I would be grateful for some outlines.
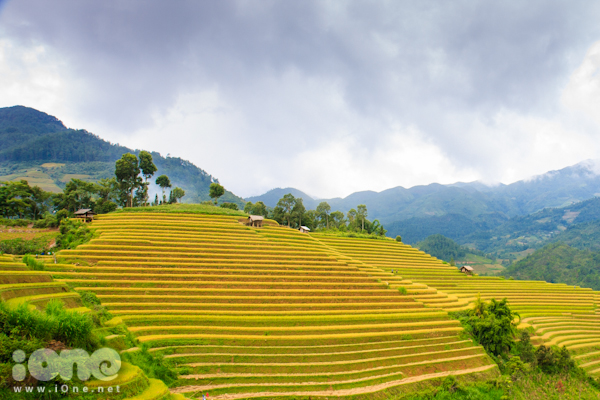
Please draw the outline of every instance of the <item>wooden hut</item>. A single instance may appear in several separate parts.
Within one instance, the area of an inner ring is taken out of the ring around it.
[[[310,228],[309,228],[305,226],[301,226],[299,229],[300,232],[303,233],[308,233],[310,232]]]
[[[85,222],[92,221],[95,215],[98,215],[90,209],[80,209],[74,213],[75,217],[75,218],[79,218],[84,220]]]
[[[264,219],[264,216],[250,215],[247,220],[246,223],[247,226],[255,227],[259,228],[262,227]]]
[[[468,266],[462,266],[460,269],[460,271],[466,274],[472,274],[474,270],[473,269],[472,267]]]

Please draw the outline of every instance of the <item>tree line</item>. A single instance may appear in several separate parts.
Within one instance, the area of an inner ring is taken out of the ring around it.
[[[151,203],[148,194],[149,181],[157,170],[150,153],[146,151],[140,151],[139,157],[130,153],[123,154],[121,158],[115,162],[115,176],[108,179],[103,179],[96,182],[89,182],[78,179],[71,179],[61,193],[53,193],[45,191],[37,186],[31,186],[27,181],[23,180],[16,182],[0,182],[0,215],[4,220],[11,219],[30,220],[35,221],[48,218],[49,226],[57,226],[60,218],[70,215],[79,209],[90,209],[98,214],[107,213],[115,210],[119,207],[135,207],[176,203],[185,196],[185,191],[177,186],[173,188],[169,176],[161,175],[156,178],[155,182],[162,190],[162,199],[157,194]],[[166,189],[171,189],[167,196]]]
[[[345,214],[340,211],[331,211],[331,206],[326,202],[322,202],[317,206],[315,210],[307,210],[303,203],[303,199],[288,193],[281,198],[275,207],[269,208],[261,201],[255,203],[249,202],[245,203],[244,211],[249,214],[260,215],[276,220],[280,224],[285,225],[291,228],[297,228],[305,226],[312,230],[332,230],[344,232],[360,232],[382,236],[387,232],[377,219],[372,221],[367,219],[368,215],[367,205],[361,204],[350,210]]]

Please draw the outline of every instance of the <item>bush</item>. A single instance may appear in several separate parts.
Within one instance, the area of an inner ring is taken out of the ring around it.
[[[84,306],[94,311],[91,316],[93,320],[96,325],[103,325],[107,321],[113,318],[113,317],[108,311],[106,307],[102,306],[100,299],[96,295],[96,294],[90,291],[78,291],[81,299]]]
[[[93,238],[93,233],[85,223],[81,221],[69,219],[63,219],[60,224],[60,235],[57,237],[56,242],[57,247],[61,249],[72,249],[82,244],[86,243]]]
[[[49,243],[47,239],[39,239],[25,240],[21,238],[14,238],[16,239],[11,239],[0,241],[0,253],[5,253],[17,255],[32,254],[40,254],[48,250]]]
[[[178,374],[170,363],[165,360],[162,356],[158,356],[151,354],[148,350],[148,345],[142,344],[139,351],[122,353],[123,360],[140,367],[148,377],[162,380],[165,384],[169,385],[173,383],[177,380]]]
[[[64,308],[64,304],[58,300],[52,300],[46,307],[45,313],[30,309],[26,303],[20,304],[16,309],[11,309],[4,303],[0,303],[0,331],[5,332],[10,332],[10,336],[24,340],[40,340],[44,341],[57,340],[68,346],[90,350],[95,349],[98,345],[99,341],[92,331],[94,327],[91,318],[87,315],[69,311]]]
[[[9,219],[1,217],[0,218],[0,225],[10,227],[16,227],[14,226],[23,227],[27,227],[30,223],[34,222],[33,221],[25,219]]]
[[[34,270],[38,271],[42,271],[44,270],[44,266],[43,262],[37,260],[37,259],[30,255],[25,255],[22,259],[23,263],[24,263],[29,267]]]
[[[482,301],[479,297],[474,305],[474,309],[466,311],[451,313],[460,320],[464,327],[485,350],[493,356],[506,358],[508,354],[515,346],[515,338],[517,333],[516,324],[513,320],[519,315],[511,310],[508,306],[506,298],[499,302],[493,299],[488,303]]]
[[[402,242],[402,239],[400,235],[397,235],[395,239],[397,242]]]
[[[219,206],[222,208],[226,208],[234,210],[238,210],[238,208],[237,204],[233,203],[223,203]]]

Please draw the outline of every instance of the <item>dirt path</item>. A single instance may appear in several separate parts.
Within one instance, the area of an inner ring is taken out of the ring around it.
[[[462,375],[476,372],[480,372],[496,368],[496,365],[485,366],[457,371],[447,371],[431,374],[416,376],[388,382],[376,385],[349,389],[321,391],[293,392],[268,392],[246,393],[224,394],[223,395],[211,396],[211,399],[222,400],[232,400],[242,398],[265,397],[288,396],[313,396],[317,397],[322,396],[349,396],[380,391],[391,387],[452,375]],[[175,388],[170,391],[173,393],[180,393],[196,391],[207,390],[207,386],[189,386],[185,387]],[[266,386],[275,386],[270,384],[263,384]]]

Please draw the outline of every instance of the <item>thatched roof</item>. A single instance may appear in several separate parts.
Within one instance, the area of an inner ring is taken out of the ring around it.
[[[264,218],[263,216],[251,215],[247,218],[251,221],[260,221],[264,220]]]
[[[73,214],[78,215],[95,214],[97,214],[94,212],[90,209],[80,209]]]
[[[473,268],[469,266],[463,266],[462,265],[461,270],[465,270],[471,272],[473,271]]]

